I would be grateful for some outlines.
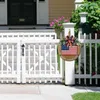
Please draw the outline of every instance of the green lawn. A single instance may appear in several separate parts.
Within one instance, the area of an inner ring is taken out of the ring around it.
[[[74,100],[100,100],[100,93],[94,92],[89,92],[85,93],[79,93],[72,95],[73,99]]]

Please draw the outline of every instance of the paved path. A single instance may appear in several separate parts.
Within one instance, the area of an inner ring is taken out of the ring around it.
[[[0,85],[0,100],[72,100],[71,95],[73,95],[75,93],[80,92],[95,91],[99,92],[100,90],[100,88],[96,87],[91,87],[93,88],[89,87],[88,88],[82,87],[72,87],[61,85],[14,85],[10,84],[12,85]]]

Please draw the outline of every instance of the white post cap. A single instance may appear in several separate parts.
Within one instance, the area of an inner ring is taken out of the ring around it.
[[[67,28],[71,27],[70,28],[75,26],[76,23],[63,23],[64,28],[65,27],[69,27]]]
[[[83,12],[79,13],[80,17],[80,21],[81,23],[85,23],[86,21],[86,17],[88,13],[86,12]]]
[[[75,3],[80,3],[84,2],[84,0],[75,0]]]
[[[74,29],[75,23],[63,23],[64,29],[64,36],[67,36],[69,32],[70,29],[71,36],[72,34],[74,37]]]
[[[84,0],[75,0],[75,9],[76,9],[83,4]]]
[[[81,16],[85,16],[89,13],[85,12],[82,12],[78,14]]]

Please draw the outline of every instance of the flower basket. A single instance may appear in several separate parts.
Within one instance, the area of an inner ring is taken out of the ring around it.
[[[81,46],[69,46],[69,50],[63,50],[61,49],[61,45],[58,45],[58,52],[62,59],[68,61],[72,61],[78,58],[79,55],[81,50]]]
[[[79,41],[72,35],[71,37],[70,34],[70,29],[69,32],[65,39],[64,39],[60,41],[60,45],[58,45],[58,52],[62,59],[68,61],[72,61],[78,58],[78,57],[80,53],[81,46],[79,45]]]

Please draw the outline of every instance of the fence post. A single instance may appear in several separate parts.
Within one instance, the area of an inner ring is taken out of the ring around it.
[[[80,24],[85,23],[87,21],[86,18],[86,17],[88,13],[86,12],[81,12],[80,14],[79,12],[80,18]],[[82,31],[82,27],[79,27],[79,33],[81,37]]]
[[[86,17],[88,13],[86,12],[81,12],[80,14],[79,12],[80,18],[80,23],[85,23],[86,21]]]
[[[75,9],[76,9],[83,4],[84,0],[75,0]]]
[[[75,71],[74,70],[75,66],[74,68],[75,62],[76,61],[65,61],[65,85],[74,85],[75,84],[75,80],[74,73]],[[69,34],[74,36],[74,29],[75,23],[65,23],[63,24],[64,26],[64,36],[67,36],[70,29],[70,33],[72,34]]]

